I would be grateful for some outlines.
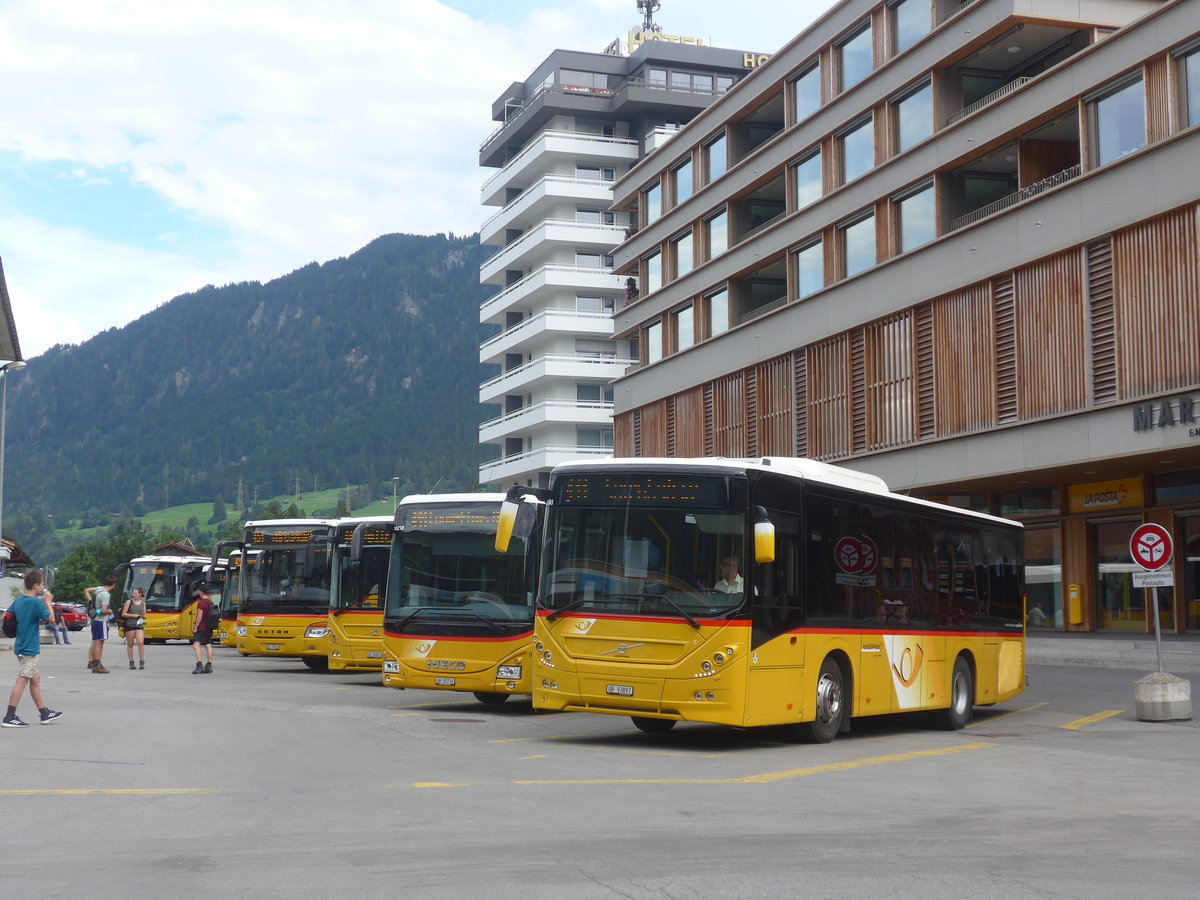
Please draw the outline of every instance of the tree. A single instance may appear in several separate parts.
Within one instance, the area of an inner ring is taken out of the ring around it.
[[[227,517],[226,507],[222,495],[218,494],[214,499],[213,504],[213,513],[207,523],[210,525],[225,521]]]

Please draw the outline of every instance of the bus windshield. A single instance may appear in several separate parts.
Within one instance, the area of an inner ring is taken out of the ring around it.
[[[554,614],[576,609],[590,612],[682,618],[694,623],[694,617],[729,617],[742,607],[748,586],[740,570],[747,523],[745,479],[722,475],[638,472],[565,474],[556,481],[546,521],[540,604]]]
[[[203,562],[183,563],[168,560],[140,561],[135,560],[130,567],[130,573],[125,586],[124,596],[127,600],[134,588],[141,588],[145,597],[147,612],[177,612],[189,602],[180,596],[181,581],[200,572]]]
[[[254,554],[254,564],[242,566],[241,591],[238,599],[240,614],[267,612],[312,612],[327,613],[330,596],[330,544],[321,537],[333,538],[314,531],[282,526],[279,530],[259,526],[249,536],[247,552]]]
[[[394,539],[387,597],[387,614],[390,629],[424,633],[458,625],[487,634],[509,633],[515,624],[527,629],[532,623],[532,599],[525,572],[527,544],[523,538],[514,538],[507,554],[499,553],[494,546],[499,502],[460,503],[453,506],[416,505],[404,508],[405,530]]]
[[[339,526],[339,543],[330,608],[342,610],[357,609],[382,612],[382,598],[387,576],[390,553],[391,535],[390,523],[380,523],[364,528],[361,560],[352,560],[349,542],[352,538],[354,527]]]

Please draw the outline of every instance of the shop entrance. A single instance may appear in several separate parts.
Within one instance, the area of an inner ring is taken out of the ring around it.
[[[1132,581],[1133,572],[1142,570],[1133,561],[1129,551],[1130,536],[1140,522],[1136,519],[1094,522],[1091,526],[1097,580],[1096,601],[1096,623],[1098,629],[1128,631],[1143,633],[1153,631],[1152,608],[1147,605],[1153,593],[1150,589],[1134,588]],[[1157,588],[1162,631],[1171,631],[1175,628],[1173,610],[1173,588]],[[1175,565],[1178,572],[1178,560]]]

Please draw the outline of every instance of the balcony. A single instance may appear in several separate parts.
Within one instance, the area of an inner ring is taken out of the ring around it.
[[[583,425],[610,426],[614,405],[610,402],[594,402],[559,400],[549,400],[522,408],[506,415],[482,423],[479,427],[479,440],[481,444],[501,442],[505,437],[518,433],[536,432],[543,425]]]
[[[567,309],[549,309],[523,320],[518,324],[480,345],[480,363],[497,362],[502,355],[509,352],[529,352],[531,345],[535,345],[539,338],[547,334],[572,334],[603,338],[611,336],[613,330],[612,315],[604,312],[585,312]]]
[[[561,463],[608,458],[614,454],[612,448],[593,448],[570,446],[547,446],[533,449],[524,453],[490,461],[480,466],[480,482],[484,484],[491,483],[505,483],[523,479],[525,475],[548,470]]]
[[[485,245],[501,243],[504,230],[518,219],[528,222],[538,221],[544,218],[558,201],[579,201],[595,205],[606,210],[612,202],[611,183],[598,180],[554,175],[546,175],[501,210],[489,218],[480,228],[480,242]]]
[[[624,240],[625,228],[614,224],[597,224],[558,219],[547,219],[535,226],[498,251],[482,263],[480,269],[480,281],[486,283],[510,270],[523,270],[540,261],[557,248],[584,248],[606,253]]]
[[[506,394],[526,392],[539,385],[559,379],[569,380],[608,381],[620,377],[635,360],[625,358],[548,354],[506,372],[480,385],[479,399],[481,403],[495,403]]]
[[[624,292],[625,276],[618,276],[606,268],[550,264],[539,268],[517,281],[483,303],[480,310],[480,324],[504,325],[504,314],[518,303],[536,306],[543,296],[547,299],[557,292],[597,293],[606,296],[618,296]]]
[[[951,221],[951,230],[957,230],[1033,197],[1078,177],[1081,173],[1081,165],[1075,165],[1046,178],[1042,179]]]
[[[526,185],[550,168],[552,160],[563,158],[581,162],[610,166],[629,165],[637,160],[639,151],[637,140],[565,131],[548,130],[536,137],[502,168],[488,179],[481,188],[481,204],[488,206],[502,206],[505,202],[506,188],[522,186],[522,178]]]

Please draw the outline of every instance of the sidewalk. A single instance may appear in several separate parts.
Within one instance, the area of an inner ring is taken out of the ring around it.
[[[1148,673],[1159,670],[1154,634],[1117,632],[1075,633],[1032,631],[1027,634],[1026,659],[1029,665],[1086,666],[1105,668],[1141,670]],[[1171,674],[1200,672],[1200,634],[1171,634],[1162,634],[1163,670]]]

